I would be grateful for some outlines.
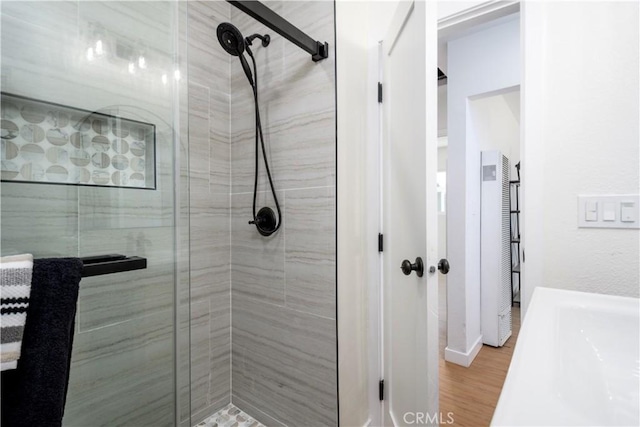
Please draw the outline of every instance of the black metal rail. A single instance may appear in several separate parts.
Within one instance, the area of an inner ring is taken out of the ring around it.
[[[268,27],[312,55],[313,62],[317,62],[328,57],[329,47],[327,42],[323,43],[315,40],[285,19],[260,2],[258,1],[238,1],[226,0],[232,5],[240,10]]]
[[[116,254],[107,254],[109,255],[104,255],[85,257],[81,258],[83,264],[82,277],[88,277],[137,270],[147,268],[147,259],[140,257],[128,257],[124,255]]]

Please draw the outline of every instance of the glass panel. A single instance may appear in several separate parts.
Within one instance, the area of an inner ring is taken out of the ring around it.
[[[47,156],[33,159],[32,168],[46,168],[54,164],[66,169],[70,175],[89,173],[95,185],[103,181],[108,185],[139,180],[142,188],[2,182],[2,255],[27,252],[39,257],[90,256],[108,254],[145,257],[147,269],[83,278],[80,287],[70,381],[65,411],[64,426],[119,425],[153,426],[174,425],[176,418],[176,313],[177,277],[181,279],[177,249],[186,245],[177,241],[176,198],[180,195],[176,165],[181,155],[175,139],[180,133],[181,82],[177,59],[178,47],[185,37],[178,37],[180,7],[179,2],[79,1],[32,2],[2,1],[2,92],[120,118],[96,123],[96,116],[87,115],[85,122],[95,140],[74,148],[85,152],[93,167],[91,171],[69,160],[70,156]],[[122,136],[136,130],[121,126],[129,120],[147,123],[155,127],[155,154],[144,148],[150,138]],[[13,153],[3,130],[2,161],[7,162]],[[155,171],[155,179],[151,186],[146,172]],[[8,164],[3,166],[3,174],[12,172]],[[13,113],[2,107],[3,118]]]

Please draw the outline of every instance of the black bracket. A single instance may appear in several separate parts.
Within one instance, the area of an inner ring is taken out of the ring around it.
[[[324,45],[321,41],[316,41],[317,47],[316,53],[312,54],[312,60],[315,62],[328,58],[329,47],[328,42],[324,42]]]
[[[312,55],[313,62],[328,58],[329,52],[329,46],[327,42],[316,41],[298,28],[266,6],[258,1],[240,1],[226,0],[232,5],[263,24]]]
[[[115,254],[109,254],[107,255],[93,256],[81,258],[83,264],[82,277],[88,277],[137,270],[147,268],[147,259],[140,257],[126,257],[125,255]]]

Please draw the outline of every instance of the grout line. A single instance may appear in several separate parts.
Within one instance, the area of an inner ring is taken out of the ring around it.
[[[319,189],[332,188],[336,188],[336,185],[329,185],[325,186],[321,186],[303,187],[285,188],[277,189],[276,192],[295,191],[308,190]],[[231,192],[231,196],[240,195],[253,194],[253,190],[248,192]],[[267,193],[271,193],[271,190],[261,190],[257,192],[258,194]]]
[[[211,194],[211,190],[212,182],[211,176],[212,172],[211,168],[212,156],[212,146],[211,117],[212,113],[211,100],[212,95],[210,87],[206,86],[208,96],[207,97],[208,106],[207,117],[207,135],[208,157],[208,171],[207,175],[208,181],[208,193]]]
[[[286,221],[282,228],[283,238],[283,297],[284,307],[287,307],[287,277],[286,273],[287,257],[286,232]],[[287,196],[287,190],[282,190],[283,198],[283,204],[282,208],[283,212],[282,218],[286,218],[287,214],[286,204]]]
[[[233,106],[231,72],[231,59],[229,58],[227,62],[228,68],[227,79],[228,87],[228,115],[227,132],[229,151],[228,201],[228,208],[229,250],[229,341],[229,400],[232,404],[233,388],[233,281],[233,277],[232,273],[233,267],[232,256],[233,240],[232,238],[233,234],[232,200],[233,178],[233,164],[232,135],[232,110]],[[228,9],[228,19],[231,20],[231,5],[227,3]]]
[[[210,407],[214,402],[211,401],[211,386],[212,380],[211,376],[213,368],[211,359],[212,347],[212,297],[210,296],[208,300],[207,331],[208,332],[207,341],[209,347],[207,356],[208,358],[208,364],[207,362],[208,370],[207,392],[206,401]]]
[[[242,297],[249,299],[256,303],[264,304],[293,311],[298,313],[322,319],[334,321],[336,320],[335,318],[324,316],[309,312],[297,309],[283,305],[277,304],[257,298],[243,293],[241,293]]]
[[[172,308],[165,309],[154,311],[150,313],[128,319],[121,321],[97,327],[84,330],[80,330],[79,327],[76,331],[77,334],[82,334],[101,330],[107,328],[116,326],[121,325],[128,322],[137,321],[153,316],[161,314],[165,312],[172,311]],[[78,327],[80,319],[78,316]]]
[[[189,81],[188,84],[191,85],[199,86],[208,90],[210,89],[209,86],[206,86],[202,84],[195,81]]]

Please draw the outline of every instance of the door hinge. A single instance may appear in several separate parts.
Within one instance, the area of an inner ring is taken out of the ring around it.
[[[379,233],[378,238],[378,250],[379,252],[383,252],[384,246],[384,241],[383,234],[381,233]]]
[[[378,102],[381,103],[382,103],[383,98],[382,91],[382,83],[380,82],[378,82]]]
[[[384,380],[380,380],[379,383],[379,400],[382,401],[384,400]]]

